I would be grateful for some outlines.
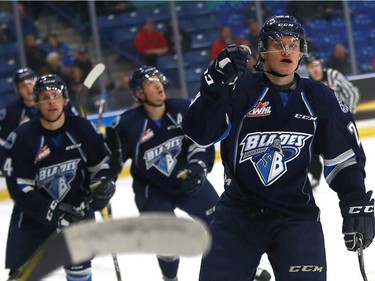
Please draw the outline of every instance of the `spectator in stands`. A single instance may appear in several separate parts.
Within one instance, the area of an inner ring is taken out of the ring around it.
[[[44,47],[47,52],[48,53],[55,52],[59,52],[61,56],[61,60],[63,65],[66,66],[72,65],[74,62],[74,54],[72,48],[66,43],[59,41],[58,35],[56,34],[50,34],[46,36]]]
[[[75,64],[72,64],[68,69],[67,75],[63,78],[66,83],[69,95],[69,99],[70,99],[75,108],[79,109],[80,107],[79,93],[83,90],[83,83],[86,76],[83,75],[83,71],[79,65]]]
[[[327,63],[327,67],[330,68],[336,69],[342,73],[342,74],[347,75],[351,73],[351,64],[349,55],[346,51],[346,49],[344,45],[340,43],[339,43],[334,46],[334,47],[333,51]]]
[[[29,34],[33,35],[38,41],[39,39],[39,31],[35,23],[33,18],[27,13],[24,3],[18,1],[17,5],[17,9],[20,17],[22,32],[23,36],[25,36]],[[9,34],[15,41],[17,38],[17,33],[15,21],[13,19],[8,25]]]
[[[181,45],[182,52],[185,53],[191,50],[191,46],[192,42],[191,34],[185,30],[180,26],[178,31],[179,35],[179,41]],[[171,54],[175,54],[176,52],[175,35],[174,37],[173,21],[169,19],[169,23],[164,34],[165,37],[167,41],[170,55]]]
[[[63,66],[60,53],[56,51],[52,52],[50,52],[47,56],[46,60],[47,62],[47,67],[42,69],[41,72],[42,75],[51,74],[55,74],[63,78],[67,72],[67,68]]]
[[[47,67],[47,63],[46,59],[47,55],[43,48],[41,48],[36,39],[34,35],[30,34],[27,34],[24,39],[25,49],[25,53],[27,65],[32,69],[34,69],[37,74],[39,74]]]
[[[219,52],[226,48],[228,45],[233,44],[239,45],[241,41],[241,39],[240,38],[236,38],[233,36],[231,28],[227,25],[223,25],[220,29],[218,38],[215,40],[211,48],[211,58],[212,60],[216,58]]]
[[[95,1],[96,9],[98,15],[104,15],[115,14],[133,11],[135,10],[132,1]]]
[[[75,57],[75,59],[73,65],[79,65],[83,73],[83,76],[86,77],[92,69],[94,65],[93,59],[91,57],[86,47],[83,47],[79,49]]]
[[[152,66],[156,66],[157,58],[169,52],[167,41],[163,33],[157,30],[156,29],[153,20],[147,20],[142,26],[140,30],[137,34],[135,38],[135,44],[142,61],[146,64]]]
[[[272,8],[267,2],[269,1],[259,1],[259,2],[261,9],[261,15],[262,20],[264,20],[268,18],[274,14],[272,10]],[[257,6],[256,1],[249,1],[249,5],[247,9],[247,13],[246,14],[247,18],[256,18],[258,15]]]
[[[122,77],[121,82],[116,88],[111,91],[108,92],[108,96],[109,108],[113,110],[117,110],[124,109],[131,107],[137,104],[137,103],[134,98],[132,90],[131,90],[129,85],[130,79],[130,75],[126,75]]]
[[[319,19],[330,20],[335,17],[342,15],[343,11],[342,5],[342,1],[288,1],[287,6],[287,13],[299,19],[301,23],[307,23],[311,21]]]
[[[258,57],[258,40],[259,36],[258,36],[260,29],[260,27],[258,22],[255,17],[250,17],[247,21],[247,28],[249,32],[248,38],[249,46],[252,52],[255,56],[256,57]]]

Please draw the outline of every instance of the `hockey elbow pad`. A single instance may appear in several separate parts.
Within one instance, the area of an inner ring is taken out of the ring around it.
[[[345,245],[349,251],[355,251],[361,246],[359,242],[362,242],[364,248],[367,248],[372,242],[374,237],[375,231],[374,204],[374,199],[370,197],[372,196],[372,191],[368,191],[365,195],[358,193],[354,193],[350,194],[343,199],[340,203],[341,212],[343,219],[343,223],[342,232],[344,235]]]

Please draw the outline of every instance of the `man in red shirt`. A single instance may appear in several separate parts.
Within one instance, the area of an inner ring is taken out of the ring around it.
[[[167,42],[165,37],[163,33],[155,29],[154,24],[152,20],[147,20],[142,27],[136,36],[135,40],[135,44],[138,52],[141,56],[141,58],[146,65],[156,66],[157,57],[166,54],[169,50]]]

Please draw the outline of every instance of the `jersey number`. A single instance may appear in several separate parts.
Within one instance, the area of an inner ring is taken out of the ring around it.
[[[359,135],[357,130],[353,122],[350,122],[347,127],[349,132],[352,134],[354,134],[355,137],[357,142],[357,145],[360,146],[360,142],[361,143]]]
[[[12,159],[10,158],[6,158],[6,159],[3,166],[3,171],[6,176],[11,176],[13,170],[12,163]]]

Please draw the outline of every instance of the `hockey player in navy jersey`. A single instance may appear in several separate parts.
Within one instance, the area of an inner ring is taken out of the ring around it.
[[[167,212],[172,213],[177,207],[189,214],[197,217],[208,223],[212,220],[216,203],[218,199],[218,194],[206,177],[213,167],[215,155],[214,147],[200,148],[192,142],[185,138],[181,129],[181,121],[191,101],[184,99],[167,99],[165,89],[166,77],[154,67],[143,66],[133,72],[130,82],[130,86],[136,98],[140,105],[124,112],[115,120],[113,126],[119,135],[121,142],[123,163],[131,158],[131,174],[133,178],[133,187],[135,195],[135,202],[139,212]],[[157,256],[164,280],[177,280],[177,274],[179,262],[179,257],[167,257]]]
[[[56,74],[39,77],[34,86],[34,102],[39,116],[17,127],[8,137],[4,146],[6,154],[5,164],[3,168],[9,193],[14,202],[8,234],[6,253],[6,268],[10,269],[10,275],[18,269],[48,237],[58,229],[75,222],[94,218],[94,211],[104,208],[114,193],[115,187],[113,181],[106,185],[99,193],[88,207],[82,210],[77,208],[91,192],[90,184],[97,183],[109,173],[110,157],[111,153],[104,141],[103,135],[96,129],[92,123],[82,117],[66,114],[65,110],[68,100],[68,94],[66,84]],[[91,261],[65,267],[68,281],[79,280],[91,281]]]
[[[12,131],[21,124],[24,123],[37,116],[37,111],[34,107],[33,90],[37,77],[36,73],[30,68],[26,67],[17,70],[14,76],[13,81],[18,98],[16,99],[8,105],[0,109],[0,145],[4,144],[7,137],[10,133]],[[78,115],[78,112],[68,103],[67,109],[69,113]]]
[[[27,67],[18,69],[14,75],[13,81],[15,88],[16,93],[18,98],[13,101],[4,107],[0,109],[0,147],[4,144],[7,137],[15,128],[37,116],[37,111],[34,107],[33,90],[37,77],[37,74],[30,68]],[[67,108],[67,113],[77,115],[78,113],[69,101]],[[3,157],[0,156],[0,163],[2,162]],[[1,148],[0,151],[1,154]]]
[[[248,53],[244,47],[232,45],[223,50],[202,77],[200,90],[183,119],[182,126],[184,133],[202,147],[221,141],[221,153],[225,174],[225,190],[216,207],[215,218],[210,227],[213,237],[213,244],[210,252],[201,262],[200,281],[237,280],[253,280],[261,256],[266,252],[277,281],[325,281],[327,268],[324,242],[319,209],[315,203],[308,175],[308,168],[312,153],[320,153],[324,158],[324,175],[327,182],[339,197],[343,224],[342,230],[346,247],[350,252],[370,245],[374,236],[374,200],[370,191],[366,192],[364,181],[365,175],[365,157],[355,123],[347,105],[328,87],[322,83],[299,77],[295,72],[301,59],[307,52],[305,31],[293,16],[271,16],[264,24],[259,33],[259,54],[257,68],[261,73],[250,73],[246,68]]]

